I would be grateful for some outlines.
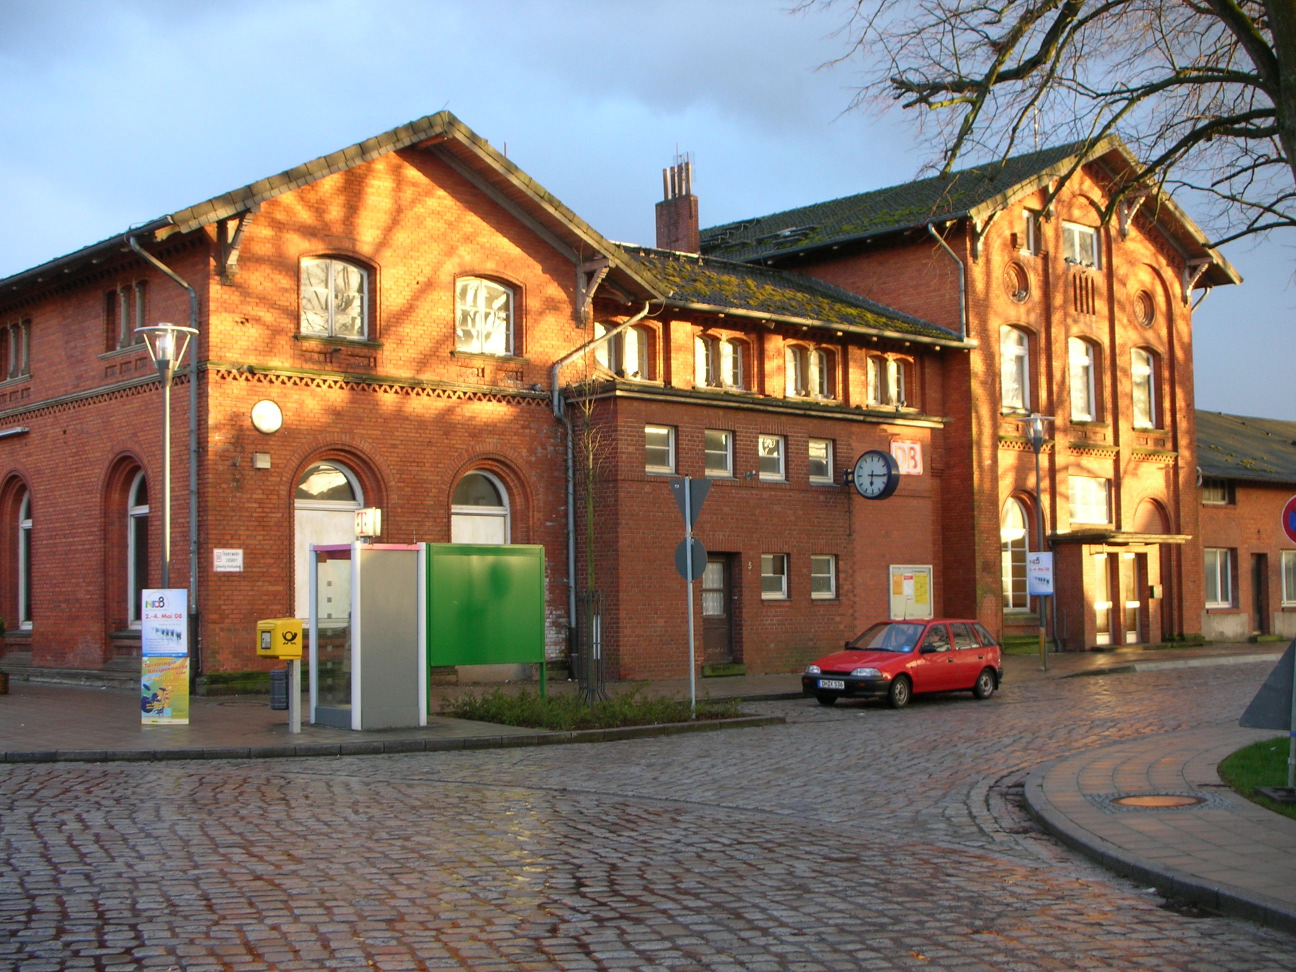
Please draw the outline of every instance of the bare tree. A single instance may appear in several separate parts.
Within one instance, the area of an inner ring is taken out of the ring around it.
[[[1091,146],[1113,133],[1119,135],[1142,162],[1125,176],[1123,192],[1203,193],[1209,200],[1215,245],[1277,228],[1296,228],[1296,0],[799,0],[795,9],[850,9],[838,32],[848,47],[834,63],[863,61],[866,75],[851,107],[899,101],[903,107],[923,109],[922,130],[939,147],[943,172],[970,158],[1005,157],[1035,148],[1043,131],[1049,144],[1075,140]],[[1111,218],[1120,197],[1112,199],[1103,218]]]

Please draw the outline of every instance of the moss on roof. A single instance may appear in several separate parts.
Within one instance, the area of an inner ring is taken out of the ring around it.
[[[833,330],[909,335],[938,342],[961,343],[958,334],[805,275],[719,259],[641,247],[624,246],[625,252],[644,266],[647,272],[670,288],[669,302],[684,305],[698,305],[723,311],[737,311],[795,322],[817,324]]]
[[[972,210],[1077,155],[1086,145],[1077,142],[933,177],[811,205],[766,216],[729,223],[702,230],[701,245],[703,253],[744,261],[769,258],[827,245],[836,244],[968,216]]]
[[[1198,452],[1198,465],[1204,477],[1296,484],[1296,422],[1204,411],[1197,411],[1196,416]]]

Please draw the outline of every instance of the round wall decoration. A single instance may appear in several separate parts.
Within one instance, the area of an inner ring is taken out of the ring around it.
[[[252,407],[251,416],[253,425],[258,431],[268,434],[276,432],[281,428],[283,421],[282,411],[275,402],[268,400],[261,400]]]

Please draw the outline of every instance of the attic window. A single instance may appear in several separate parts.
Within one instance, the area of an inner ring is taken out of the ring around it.
[[[1201,500],[1203,504],[1214,505],[1229,505],[1233,502],[1232,497],[1231,482],[1225,479],[1209,478],[1204,478],[1201,487]]]
[[[1097,269],[1101,267],[1097,228],[1064,222],[1062,228],[1063,238],[1063,256],[1066,263]]]

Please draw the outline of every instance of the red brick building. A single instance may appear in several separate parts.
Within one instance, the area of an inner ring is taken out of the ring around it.
[[[1237,283],[1236,273],[1174,204],[1143,197],[1122,208],[1109,226],[1097,218],[1132,160],[1118,140],[1108,139],[1081,156],[1073,145],[1037,152],[1006,162],[716,228],[702,234],[702,251],[817,277],[967,336],[967,352],[940,355],[938,412],[945,420],[939,503],[939,601],[947,613],[972,615],[1008,634],[1038,630],[1037,599],[1026,596],[1026,552],[1053,549],[1056,591],[1055,632],[1062,647],[1073,649],[1162,640],[1199,631],[1202,596],[1197,521],[1190,299],[1195,288]],[[1035,455],[1022,430],[1031,412],[1051,417],[1041,457],[1042,518],[1035,501]],[[1055,196],[1058,176],[1075,169],[1075,177]]]
[[[1296,422],[1199,411],[1197,415],[1200,513],[1204,584],[1203,635],[1212,640],[1241,641],[1268,636],[1290,639],[1296,636],[1296,526],[1291,516],[1296,507]]]
[[[662,208],[660,249],[619,247],[600,235],[454,117],[442,112],[0,281],[0,586],[9,653],[37,667],[96,669],[137,665],[139,590],[158,584],[162,553],[160,383],[134,328],[169,320],[199,331],[172,391],[172,586],[189,587],[198,667],[206,676],[252,669],[256,619],[307,613],[304,560],[308,543],[348,540],[357,507],[383,510],[383,540],[538,543],[547,550],[548,658],[565,658],[577,590],[602,590],[611,673],[625,679],[685,674],[685,587],[672,558],[684,528],[669,487],[675,476],[709,477],[714,483],[695,531],[709,554],[696,590],[699,662],[788,672],[879,615],[932,612],[976,615],[995,630],[1031,630],[1033,605],[1019,588],[1025,552],[1034,540],[1033,460],[1018,427],[1031,410],[1057,417],[1044,457],[1046,530],[1057,552],[1063,640],[1069,648],[1195,632],[1202,596],[1196,535],[1189,294],[1237,277],[1171,204],[1145,205],[1106,228],[1092,215],[1126,156],[1108,143],[1081,159],[1069,148],[824,205],[697,233],[697,201],[678,177]],[[901,485],[889,499],[865,500],[842,481],[857,456],[874,448],[903,459]],[[1082,161],[1080,180],[1037,215],[1054,176]],[[1111,608],[1128,586],[1135,607]]]

